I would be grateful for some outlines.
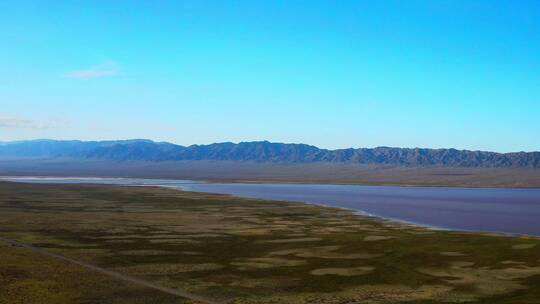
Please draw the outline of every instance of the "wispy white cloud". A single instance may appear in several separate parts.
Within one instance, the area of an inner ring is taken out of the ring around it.
[[[53,123],[49,123],[39,122],[34,120],[28,119],[23,118],[0,113],[0,128],[26,129],[47,129],[53,127]]]
[[[114,76],[118,74],[118,64],[114,62],[107,62],[88,68],[72,70],[65,75],[70,78],[81,79],[89,79],[96,78],[109,77]]]

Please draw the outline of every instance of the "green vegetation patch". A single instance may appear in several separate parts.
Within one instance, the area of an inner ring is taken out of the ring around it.
[[[50,251],[169,287],[199,294],[230,303],[463,303],[539,303],[540,296],[540,239],[527,237],[513,237],[459,232],[437,231],[359,216],[345,210],[288,202],[242,199],[229,196],[186,192],[160,188],[83,185],[40,185],[0,183],[0,236],[19,240]],[[0,263],[0,304],[31,297],[50,299],[49,303],[79,303],[83,299],[100,299],[96,304],[117,299],[115,303],[171,303],[184,300],[141,288],[126,286],[85,269],[74,270],[63,261],[51,261],[57,268],[48,267],[46,263],[31,263],[25,255],[15,254],[21,250],[3,246],[0,251],[11,254],[11,263]],[[65,302],[55,302],[58,295]]]

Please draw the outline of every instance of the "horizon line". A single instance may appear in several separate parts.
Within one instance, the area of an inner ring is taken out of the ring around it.
[[[263,143],[291,145],[304,145],[314,147],[318,149],[330,151],[368,149],[386,148],[395,149],[406,149],[413,150],[417,149],[426,150],[452,150],[474,152],[484,152],[502,154],[533,153],[540,153],[540,150],[524,151],[525,150],[517,151],[503,152],[478,149],[473,150],[473,149],[447,148],[410,147],[388,146],[384,145],[371,147],[354,147],[330,149],[331,148],[323,148],[315,145],[299,142],[284,142],[264,140],[238,141],[239,142],[227,141],[215,142],[204,144],[197,144],[183,145],[164,140],[159,141],[151,139],[145,138],[112,139],[91,140],[69,139],[35,138],[37,139],[11,140],[6,141],[4,140],[0,140],[0,144],[10,143],[8,144],[27,142],[46,141],[69,142],[126,142],[145,141],[159,144],[162,143],[183,147],[200,146],[206,146],[218,144],[226,144],[228,143],[237,145],[244,143]]]

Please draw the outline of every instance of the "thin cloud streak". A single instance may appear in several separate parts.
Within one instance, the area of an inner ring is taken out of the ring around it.
[[[0,114],[0,128],[23,129],[48,129],[54,126],[50,123],[44,123],[33,120],[23,118],[4,114]]]
[[[91,79],[96,78],[109,77],[114,76],[118,74],[118,65],[113,62],[107,62],[102,64],[91,67],[84,69],[80,69],[71,71],[66,74],[67,77],[77,79]]]

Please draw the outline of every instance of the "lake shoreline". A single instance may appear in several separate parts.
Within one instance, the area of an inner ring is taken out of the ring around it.
[[[361,215],[353,211],[335,207],[303,203],[246,198],[220,194],[181,191],[164,187],[91,184],[50,184],[0,182],[0,208],[3,212],[1,237],[9,239],[122,274],[225,302],[250,303],[332,303],[337,301],[386,303],[390,294],[392,303],[409,302],[411,295],[420,294],[418,301],[445,302],[468,302],[482,304],[503,304],[509,298],[520,300],[536,299],[540,292],[534,276],[540,273],[540,239],[448,231],[439,231]],[[53,292],[60,290],[82,292],[80,299],[92,299],[110,293],[108,288],[87,289],[83,287],[107,278],[85,275],[85,284],[71,284],[73,280],[57,282],[59,268],[70,274],[74,266],[58,260],[46,260],[20,248],[0,245],[0,254],[7,263],[0,264],[0,271],[4,273],[15,265],[20,269],[35,270],[46,279],[52,277],[56,285]],[[123,296],[129,304],[139,289],[113,291],[116,298]],[[14,302],[15,293],[2,293],[0,301]],[[475,288],[462,288],[461,279],[469,278],[472,273],[475,279],[468,283]],[[14,282],[30,282],[31,276],[18,276]],[[38,266],[27,262],[37,259],[43,262]],[[448,280],[448,272],[459,279]],[[496,290],[488,288],[494,284],[502,287]],[[34,284],[26,284],[30,288],[39,288]]]
[[[515,190],[525,189],[540,190],[540,186],[512,186],[498,185],[486,186],[464,185],[457,185],[441,183],[441,184],[404,183],[380,182],[343,182],[328,180],[327,182],[323,181],[292,181],[284,179],[270,179],[266,180],[252,179],[222,179],[212,178],[208,179],[198,178],[190,178],[154,177],[141,177],[137,175],[131,176],[85,175],[65,175],[5,175],[0,177],[0,180],[13,178],[22,179],[42,178],[43,179],[116,179],[120,180],[125,179],[163,180],[171,181],[184,180],[189,180],[194,182],[219,184],[220,183],[243,184],[279,184],[302,185],[331,185],[354,186],[382,186],[406,188],[438,188],[461,189],[517,189]]]
[[[295,199],[291,196],[281,197],[272,197],[272,193],[268,194],[264,188],[259,189],[260,192],[243,194],[227,188],[242,187],[277,187],[278,191],[292,187],[307,188],[335,188],[348,190],[351,186],[345,185],[311,184],[248,184],[232,183],[222,184],[218,183],[181,180],[136,179],[122,178],[86,178],[72,177],[68,178],[60,177],[45,177],[28,176],[24,177],[0,177],[0,179],[23,182],[54,183],[69,183],[110,184],[124,186],[155,186],[193,192],[231,195],[241,198],[293,202],[333,208],[339,208],[353,212],[358,215],[385,221],[389,221],[407,225],[441,231],[452,231],[466,233],[492,234],[519,237],[539,237],[540,234],[515,231],[507,231],[499,229],[475,229],[471,227],[460,227],[413,220],[404,216],[392,216],[392,214],[370,211],[359,206],[353,208],[345,198],[345,203],[341,199],[341,204],[319,198],[308,197],[304,199]],[[408,187],[377,188],[377,186],[356,186],[353,190],[364,187],[368,192],[373,190],[380,191],[398,191],[397,195],[406,195],[408,191],[455,191],[456,188]],[[481,188],[458,188],[469,191],[474,194]],[[528,189],[506,189],[521,193]],[[482,188],[486,191],[496,190],[502,191],[498,188]],[[219,186],[226,186],[225,191],[219,189]],[[418,196],[412,199],[420,200],[424,199]],[[350,197],[351,202],[358,197]],[[217,185],[217,189],[208,189]],[[321,192],[321,196],[327,193]],[[431,212],[439,212],[435,209]],[[389,199],[385,199],[381,204]],[[354,195],[363,195],[359,193]]]

